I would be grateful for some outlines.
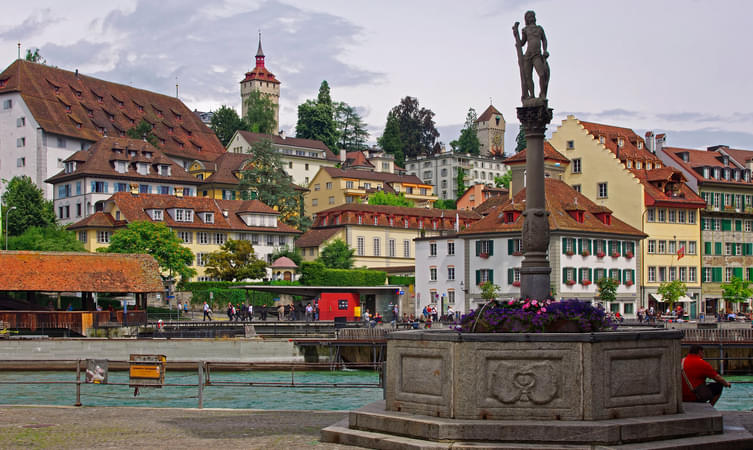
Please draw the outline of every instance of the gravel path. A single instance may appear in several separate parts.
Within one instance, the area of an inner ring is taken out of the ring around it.
[[[194,448],[247,449],[298,449],[309,448],[346,449],[355,447],[321,443],[319,439],[319,430],[346,417],[347,412],[313,411],[280,411],[155,408],[98,407],[1,406],[0,411],[0,449],[33,448],[171,448],[190,449]]]

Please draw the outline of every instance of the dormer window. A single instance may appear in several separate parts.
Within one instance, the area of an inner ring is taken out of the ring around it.
[[[729,175],[729,169],[725,168],[723,171],[723,176],[725,180],[729,180],[730,176]]]
[[[159,175],[164,176],[170,176],[171,174],[171,167],[168,165],[159,165],[158,167],[158,171]]]
[[[605,137],[601,135],[600,134],[599,139],[600,144],[604,144],[605,142]]]
[[[709,167],[703,167],[703,177],[707,179],[709,178]]]
[[[127,171],[127,162],[125,161],[115,161],[115,170],[119,173],[126,173]]]
[[[624,139],[622,138],[618,138],[617,142],[618,146],[619,147],[623,147],[624,145]]]
[[[720,169],[718,168],[714,168],[714,174],[713,178],[716,179],[720,179]]]
[[[137,151],[133,150],[129,150],[128,153],[129,157],[134,158],[137,156]]]
[[[646,162],[646,170],[651,170],[652,168],[652,163],[648,162]]]
[[[175,221],[180,222],[193,222],[193,210],[187,209],[176,208],[174,216]]]
[[[65,173],[68,174],[74,172],[76,169],[76,162],[74,161],[70,161],[65,163]]]
[[[723,163],[725,166],[729,164],[729,157],[726,155],[724,155],[723,158]]]
[[[632,168],[632,160],[627,160],[626,163],[627,168]]]
[[[638,141],[637,146],[638,149],[643,149],[643,143],[642,141]]]
[[[137,173],[141,175],[147,175],[150,173],[149,164],[141,162],[137,162]]]
[[[146,152],[143,152],[144,157],[148,159],[151,159],[153,155],[153,153],[148,151],[144,151]]]
[[[163,210],[159,209],[152,209],[148,211],[148,213],[153,221],[163,221]]]
[[[205,223],[209,224],[213,224],[214,222],[214,213],[210,212],[204,212],[203,215],[202,219]]]

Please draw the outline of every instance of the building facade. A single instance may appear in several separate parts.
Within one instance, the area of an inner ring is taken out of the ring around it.
[[[493,105],[489,105],[485,111],[476,119],[477,135],[480,145],[480,154],[484,156],[503,157],[505,156],[504,138],[506,123],[502,113],[497,110]]]
[[[189,109],[177,98],[98,79],[54,67],[17,59],[0,74],[0,178],[9,179],[17,175],[28,175],[44,193],[47,199],[53,199],[52,187],[44,182],[62,170],[64,161],[76,152],[86,149],[103,137],[125,137],[126,131],[136,126],[143,120],[150,124],[158,142],[157,147],[166,155],[182,166],[196,159],[211,160],[224,151],[215,134]]]
[[[89,252],[107,246],[114,232],[132,222],[141,221],[163,223],[176,232],[183,244],[193,252],[195,257],[193,267],[198,272],[195,280],[204,281],[210,278],[204,273],[208,255],[217,250],[229,239],[252,241],[256,257],[271,263],[271,254],[280,249],[293,247],[293,239],[301,233],[278,220],[278,212],[257,200],[220,200],[204,197],[181,197],[176,195],[136,194],[119,191],[104,202],[102,210],[70,226]],[[268,277],[272,275],[271,269],[268,269]]]
[[[476,184],[493,184],[495,177],[500,177],[507,172],[507,168],[501,159],[489,157],[457,154],[450,151],[446,151],[429,156],[420,156],[414,159],[406,160],[406,173],[418,177],[426,183],[432,185],[436,194],[439,199],[456,200],[458,187],[458,174],[461,169],[464,175],[464,184],[468,186]]]
[[[255,67],[250,71],[246,73],[244,79],[240,81],[241,103],[241,117],[245,118],[248,114],[247,100],[252,92],[257,91],[262,93],[268,97],[273,103],[275,111],[275,131],[279,130],[279,109],[280,89],[281,83],[265,66],[265,56],[262,49],[261,34],[259,34],[259,40],[257,52],[255,56]]]

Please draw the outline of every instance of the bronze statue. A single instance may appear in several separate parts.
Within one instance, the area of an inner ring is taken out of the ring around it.
[[[550,75],[550,71],[547,59],[549,55],[547,48],[547,40],[543,28],[536,24],[535,12],[530,10],[525,13],[525,25],[520,36],[518,30],[519,22],[515,22],[513,28],[516,44],[522,89],[522,100],[524,105],[534,103],[531,99],[536,99],[534,92],[533,71],[534,67],[539,77],[540,94],[537,99],[546,100],[547,91]],[[524,55],[523,45],[528,44]]]

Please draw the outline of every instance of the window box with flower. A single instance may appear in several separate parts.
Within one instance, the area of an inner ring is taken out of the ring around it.
[[[568,250],[564,253],[568,256],[573,256],[575,254],[572,250]]]
[[[582,280],[581,283],[581,285],[586,286],[590,285],[591,284],[592,284],[591,280]]]
[[[634,255],[632,251],[627,251],[625,255],[625,256],[627,259],[631,259],[635,256]]]
[[[521,284],[520,281],[513,281],[512,285],[516,287],[520,287]]]
[[[590,252],[589,251],[584,249],[583,251],[582,249],[581,256],[585,257],[590,256]]]
[[[633,285],[634,284],[632,280],[628,280],[624,282],[625,285],[629,287]]]
[[[524,254],[520,251],[516,251],[512,253],[512,256],[521,256]]]
[[[596,252],[596,254],[597,258],[601,258],[605,257],[605,252],[601,251],[600,251]]]
[[[575,285],[576,283],[576,281],[574,280],[567,280],[565,283],[566,285],[571,286]]]
[[[483,252],[479,254],[479,257],[483,259],[488,259],[489,257],[489,253],[485,252]]]
[[[611,257],[614,258],[618,258],[620,257],[620,253],[615,251],[613,253],[612,251]]]

